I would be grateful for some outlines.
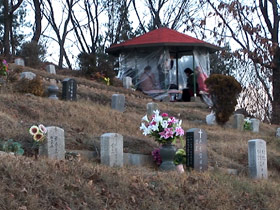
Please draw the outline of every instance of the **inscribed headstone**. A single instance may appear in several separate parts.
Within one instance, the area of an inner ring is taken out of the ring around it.
[[[254,132],[258,133],[259,132],[259,128],[260,122],[258,119],[253,118],[252,120],[251,118],[251,124],[252,132]]]
[[[148,102],[146,106],[147,110],[147,114],[148,116],[152,116],[154,113],[154,111],[159,110],[159,105],[157,103],[151,102],[149,104]]]
[[[233,127],[236,129],[240,131],[243,131],[244,129],[244,115],[242,114],[234,114],[234,122]]]
[[[207,146],[207,136],[206,132],[202,129],[196,128],[191,128],[193,129],[189,129],[186,133],[186,145],[187,163],[187,167],[189,167],[193,168],[198,171],[204,171],[208,169],[208,165]]]
[[[280,128],[277,128],[276,133],[276,137],[279,138],[280,138]]]
[[[14,61],[16,65],[23,66],[25,66],[25,63],[23,59],[21,58],[16,58]]]
[[[76,80],[68,78],[66,79],[64,79],[62,83],[63,87],[62,88],[62,99],[67,100],[75,101],[77,98],[76,94],[77,90],[77,84]]]
[[[101,136],[101,143],[100,147],[101,151],[101,164],[107,165],[112,167],[115,166],[122,167],[123,165],[123,136],[119,134],[115,133],[106,133]]]
[[[123,80],[123,87],[127,89],[130,89],[131,88],[133,84],[132,83],[132,78],[130,77],[124,77]]]
[[[54,65],[52,64],[50,64],[46,66],[46,69],[48,73],[52,74],[56,74],[56,70]]]
[[[260,139],[254,139],[248,141],[248,156],[249,168],[249,172],[251,177],[256,179],[260,179],[262,178],[267,179],[267,160],[266,143],[264,140]]]
[[[23,72],[21,73],[20,74],[20,79],[26,79],[31,80],[35,78],[36,76],[36,74],[32,72]]]
[[[122,94],[113,94],[112,97],[112,102],[111,106],[113,110],[114,109],[118,111],[123,112],[125,111],[125,96]]]
[[[39,155],[45,156],[52,159],[63,160],[65,159],[65,145],[64,130],[61,128],[53,126],[49,127],[47,127],[47,132],[45,141],[39,148]]]

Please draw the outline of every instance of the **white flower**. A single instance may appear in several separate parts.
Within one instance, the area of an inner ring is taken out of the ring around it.
[[[244,119],[245,122],[250,123],[251,123],[251,121],[249,117],[245,118],[247,119]]]
[[[157,116],[154,117],[154,120],[157,124],[162,123],[163,119],[162,116],[157,115]]]
[[[150,122],[149,121],[147,115],[145,115],[142,119],[142,121]]]
[[[167,120],[163,120],[161,123],[161,125],[163,128],[167,128],[168,126],[168,121]]]
[[[39,128],[36,126],[34,125],[30,127],[29,132],[31,135],[35,135],[39,132]]]
[[[159,110],[154,110],[156,111],[153,111],[155,115],[155,117],[159,116],[159,112],[160,114]]]
[[[40,124],[38,127],[41,132],[41,133],[46,134],[47,132],[47,130],[44,125]]]

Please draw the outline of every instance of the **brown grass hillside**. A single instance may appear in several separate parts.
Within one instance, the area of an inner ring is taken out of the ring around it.
[[[124,136],[124,152],[150,154],[153,149],[159,145],[151,138],[143,136],[139,129],[141,119],[146,113],[146,104],[153,100],[137,91],[127,90],[119,86],[110,86],[80,77],[75,73],[71,72],[71,78],[75,78],[78,84],[78,100],[74,102],[58,100],[50,100],[46,96],[40,97],[18,92],[17,81],[11,82],[0,92],[0,140],[12,139],[23,144],[26,156],[21,157],[1,156],[0,172],[1,180],[0,195],[0,209],[130,209],[280,209],[280,201],[280,141],[275,136],[276,126],[261,123],[260,133],[253,133],[248,131],[240,132],[231,128],[231,121],[225,127],[205,125],[205,117],[209,112],[208,108],[203,103],[185,102],[158,102],[161,112],[166,112],[183,120],[182,127],[186,130],[196,127],[206,129],[208,137],[208,151],[210,171],[203,173],[188,171],[182,175],[172,172],[161,172],[154,168],[135,167],[109,168],[101,165],[96,161],[53,161],[40,158],[35,160],[30,149],[32,140],[28,130],[31,125],[41,123],[47,126],[58,126],[65,130],[66,149],[73,149],[98,151],[100,142],[99,137],[104,133],[118,133]],[[256,181],[248,178],[248,149],[247,142],[251,139],[264,139],[267,143],[269,179]],[[15,77],[22,71],[31,71],[42,77],[46,88],[51,83],[55,83],[69,77],[70,72],[57,70],[57,75],[52,75],[43,70],[23,68],[10,63],[9,68],[11,72],[16,72]],[[120,113],[111,109],[111,96],[116,93],[126,94],[126,112]],[[238,175],[229,175],[224,171],[229,168],[238,169]]]

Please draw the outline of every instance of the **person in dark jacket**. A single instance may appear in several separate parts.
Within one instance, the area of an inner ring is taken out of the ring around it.
[[[195,90],[198,96],[199,90],[198,85],[195,79],[195,82],[194,79],[194,73],[192,69],[188,68],[187,67],[184,71],[187,77],[187,87],[188,88],[184,89],[183,88],[182,101],[187,101],[187,102],[191,101],[191,97],[195,96],[194,95],[194,81],[196,86],[196,90]]]

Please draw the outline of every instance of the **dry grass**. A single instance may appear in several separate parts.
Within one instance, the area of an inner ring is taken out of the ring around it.
[[[280,140],[275,138],[276,126],[261,124],[260,133],[240,132],[231,128],[231,120],[225,127],[205,125],[205,117],[209,112],[208,107],[201,103],[180,103],[158,102],[162,112],[166,112],[183,120],[182,127],[186,130],[196,127],[206,130],[208,137],[209,166],[217,169],[217,167],[238,169],[240,175],[234,176],[226,175],[222,171],[214,170],[204,173],[188,172],[180,176],[174,172],[162,173],[154,169],[130,167],[121,169],[109,168],[102,166],[97,163],[63,161],[59,162],[44,160],[34,161],[33,158],[21,157],[13,158],[9,157],[1,158],[0,171],[2,183],[0,189],[1,196],[0,203],[0,209],[57,209],[279,209],[280,203],[278,197],[280,193]],[[33,155],[28,149],[32,140],[27,130],[31,125],[41,123],[47,126],[59,126],[65,130],[66,144],[67,149],[76,149],[92,150],[99,149],[99,137],[104,133],[121,133],[124,137],[124,152],[150,154],[153,148],[158,146],[152,139],[144,136],[139,130],[140,120],[146,113],[146,104],[153,100],[137,91],[132,91],[87,80],[81,77],[75,77],[78,83],[78,102],[51,100],[45,97],[30,96],[14,92],[11,83],[6,91],[2,91],[0,95],[0,140],[6,140],[11,138],[22,143],[27,155]],[[254,181],[247,178],[248,152],[247,142],[251,139],[263,139],[267,141],[269,181]],[[67,77],[67,72],[55,75],[51,75],[42,70],[26,68],[17,71],[31,71],[43,77],[45,87],[51,83],[62,80]],[[121,113],[111,109],[111,96],[116,93],[126,94],[126,111]],[[11,65],[10,69],[19,67]]]

